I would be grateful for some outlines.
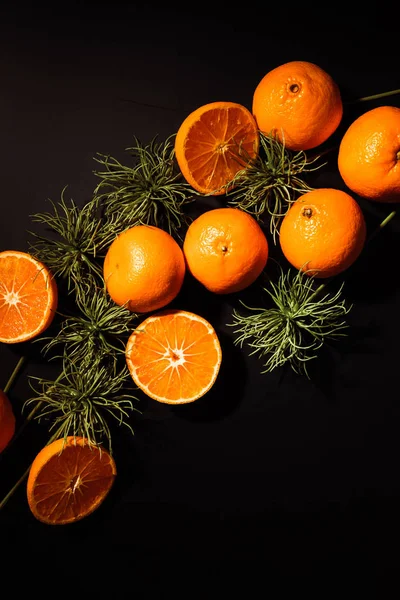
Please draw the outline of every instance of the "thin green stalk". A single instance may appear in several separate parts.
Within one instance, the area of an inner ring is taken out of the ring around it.
[[[8,501],[13,495],[19,487],[28,476],[32,465],[32,462],[29,466],[18,480],[5,496],[0,503],[0,511],[4,508]],[[48,445],[58,438],[63,427],[59,427],[61,428],[52,435],[47,444]]]
[[[3,390],[6,395],[12,386],[15,380],[26,360],[26,356],[22,356],[17,363],[13,371],[4,388],[3,389]]]
[[[355,100],[354,103],[360,102],[369,101],[382,98],[387,97],[398,94],[400,93],[400,89],[395,89],[397,90],[393,90],[368,96],[362,97]]]
[[[397,213],[397,211],[392,211],[377,227],[371,234],[368,239],[367,242],[368,244],[394,217]]]

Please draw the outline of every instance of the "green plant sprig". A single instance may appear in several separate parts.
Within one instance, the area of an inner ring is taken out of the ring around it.
[[[94,278],[89,274],[83,285],[82,294],[77,294],[75,299],[77,312],[70,315],[60,315],[64,317],[57,335],[41,340],[49,340],[43,347],[43,353],[47,354],[57,346],[63,346],[63,353],[61,357],[67,355],[77,363],[82,362],[93,363],[99,358],[116,360],[125,351],[125,340],[131,332],[138,317],[136,313],[132,312],[125,306],[118,306],[107,293],[105,286],[99,286]],[[61,358],[56,356],[52,358]]]
[[[259,220],[269,217],[270,230],[275,244],[281,221],[294,201],[302,194],[312,190],[304,178],[307,174],[320,168],[326,163],[316,164],[320,157],[319,156],[309,159],[304,151],[292,152],[276,136],[260,133],[260,151],[256,159],[248,161],[246,168],[239,170],[232,181],[228,184],[226,194],[228,204],[250,213]]]
[[[32,220],[43,224],[55,235],[51,238],[31,231],[29,233],[34,236],[34,241],[30,243],[30,250],[35,257],[45,263],[49,268],[54,276],[66,280],[68,289],[79,293],[82,283],[87,275],[91,273],[97,276],[102,276],[102,268],[99,260],[115,237],[114,222],[101,220],[99,200],[95,198],[84,204],[81,209],[71,198],[69,207],[64,199],[65,187],[61,194],[61,201],[56,204],[50,200],[54,212],[39,213],[32,215]]]
[[[60,437],[72,435],[85,437],[92,444],[100,444],[107,440],[110,451],[112,451],[111,434],[109,423],[109,417],[113,418],[120,425],[125,425],[133,432],[132,428],[128,421],[129,413],[135,409],[132,400],[138,400],[135,396],[124,392],[126,383],[130,378],[129,372],[125,364],[118,372],[99,361],[90,368],[82,368],[82,365],[65,357],[62,371],[59,377],[54,381],[47,380],[42,378],[30,377],[30,386],[35,391],[36,395],[25,402],[23,408],[34,403],[37,408],[35,416],[36,420],[50,419],[49,431],[57,428]],[[36,387],[32,382],[36,380]]]
[[[233,323],[228,324],[235,328],[234,332],[237,336],[234,343],[241,346],[247,344],[252,350],[249,355],[258,354],[264,361],[262,373],[270,372],[274,369],[288,363],[296,373],[308,375],[307,362],[317,357],[318,350],[329,339],[335,339],[345,335],[344,331],[348,326],[344,318],[351,309],[341,297],[343,284],[333,296],[327,293],[321,295],[324,284],[315,289],[313,276],[302,271],[294,272],[290,270],[285,274],[282,269],[276,284],[270,281],[268,286],[261,289],[268,294],[274,304],[274,308],[262,308],[250,307],[240,300],[241,305],[251,314],[244,314],[233,308]]]
[[[174,147],[171,136],[163,142],[157,142],[155,138],[149,144],[144,145],[135,137],[135,145],[126,149],[131,155],[134,163],[130,166],[124,165],[115,158],[99,153],[94,159],[104,168],[93,172],[100,178],[100,183],[95,187],[94,195],[103,203],[106,220],[112,218],[117,232],[137,224],[144,224],[160,227],[175,237],[179,237],[181,228],[186,222],[185,205],[192,201],[195,192],[183,178],[181,172],[176,168]]]

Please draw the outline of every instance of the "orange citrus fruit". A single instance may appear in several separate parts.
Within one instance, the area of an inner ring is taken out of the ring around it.
[[[166,309],[145,319],[130,336],[126,349],[126,358],[129,371],[135,384],[150,397],[162,403],[173,404],[185,404],[195,401],[208,392],[215,382],[220,369],[222,353],[218,337],[212,325],[199,315],[183,310],[170,310]]]
[[[6,448],[13,437],[15,432],[15,425],[16,421],[14,413],[12,407],[11,403],[7,395],[0,389],[0,453]]]
[[[226,193],[227,187],[238,171],[243,169],[249,161],[258,155],[259,145],[259,134],[256,122],[250,111],[242,105],[234,102],[213,102],[208,104],[201,106],[188,115],[179,127],[175,140],[175,156],[179,167],[185,179],[194,189],[202,194],[220,195]]]
[[[360,196],[379,202],[400,202],[400,108],[389,106],[381,106],[366,112],[356,119],[349,127],[342,138],[339,148],[338,159],[338,167],[342,178],[349,189]]]
[[[27,495],[29,508],[35,517],[41,522],[52,525],[60,525],[72,523],[82,519],[92,513],[99,507],[112,487],[116,474],[116,468],[115,461],[105,449],[91,444],[83,437],[69,436],[65,439],[61,437],[43,448],[34,459],[29,472],[27,483]]]
[[[0,255],[0,342],[9,343],[18,343],[32,339],[45,331],[50,325],[55,315],[58,299],[58,292],[56,283],[48,268],[29,254],[21,251],[2,251]]]
[[[291,61],[277,67],[268,72],[260,81],[256,87],[253,96],[252,112],[256,120],[259,130],[268,135],[275,135],[289,150],[307,150],[317,147],[329,138],[340,124],[343,114],[343,106],[339,87],[330,75],[316,64],[305,61]]]
[[[238,208],[223,207],[206,211],[194,220],[189,226],[184,239],[183,249],[188,270],[193,276],[209,290],[218,294],[226,294],[241,291],[253,283],[261,273],[266,265],[269,251],[267,238],[255,218],[249,214]]]
[[[106,288],[113,301],[120,306],[125,305],[132,312],[142,313],[157,310],[172,302],[178,294],[183,284],[186,268],[182,250],[179,245],[169,233],[157,227],[145,225],[136,225],[120,233],[109,247],[104,260],[103,271]]]
[[[339,274],[351,266],[360,254],[364,246],[366,235],[366,225],[362,211],[357,202],[348,194],[340,190],[328,188],[322,188],[313,190],[304,194],[292,204],[282,221],[280,231],[280,246],[285,257],[295,268],[307,272],[315,277],[326,278]]]

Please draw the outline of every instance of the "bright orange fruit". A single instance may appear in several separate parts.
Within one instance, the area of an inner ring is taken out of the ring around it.
[[[48,268],[29,254],[19,251],[2,251],[0,255],[0,341],[8,344],[23,342],[34,338],[45,331],[50,325],[55,315],[58,299],[57,285]]]
[[[16,421],[14,413],[12,407],[11,403],[7,395],[0,389],[0,453],[6,448],[13,437],[15,432],[15,425]]]
[[[103,273],[107,291],[114,302],[120,306],[125,305],[133,312],[142,313],[153,311],[164,307],[175,299],[182,287],[186,270],[185,262],[182,250],[179,245],[171,235],[160,228],[146,225],[136,225],[124,231],[112,242],[106,254],[103,267]]]
[[[253,96],[252,111],[259,129],[267,135],[274,135],[283,142],[288,149],[295,150],[306,150],[314,148],[326,141],[334,132],[340,124],[343,114],[343,107],[339,87],[330,75],[316,64],[305,61],[292,61],[274,68],[263,77],[255,89]]]
[[[166,309],[145,319],[130,336],[126,349],[126,359],[129,371],[136,385],[148,396],[162,403],[173,404],[183,404],[193,402],[208,392],[216,380],[221,365],[222,353],[218,337],[212,325],[201,316],[184,310],[170,310]]]
[[[30,469],[27,482],[27,495],[29,507],[35,517],[41,522],[52,525],[60,525],[72,523],[82,519],[95,511],[103,501],[109,492],[116,476],[116,468],[115,461],[107,451],[103,448],[89,444],[85,438],[69,436],[65,439],[60,438],[46,446],[38,453],[33,462]]]
[[[389,106],[381,106],[366,112],[359,117],[352,123],[343,136],[339,147],[338,166],[342,178],[349,189],[360,196],[379,202],[400,202],[400,108]]]
[[[258,156],[259,146],[259,135],[257,125],[250,111],[242,105],[234,102],[213,102],[208,104],[201,106],[188,115],[179,127],[175,141],[175,156],[180,169],[187,182],[197,191],[202,194],[220,195],[225,194],[227,190],[226,186],[234,177],[238,171],[244,169],[248,162]]]
[[[266,266],[269,250],[267,238],[255,218],[248,213],[238,208],[224,207],[206,211],[194,220],[189,226],[184,239],[183,250],[189,272],[210,291],[220,294],[226,294],[241,291],[253,283],[258,277]]]
[[[364,246],[366,235],[366,225],[362,211],[357,202],[348,194],[340,190],[327,188],[321,188],[306,193],[293,203],[282,221],[280,231],[280,243],[282,251],[286,258],[296,269],[308,271],[310,275],[321,278],[326,278],[339,274],[351,266],[360,254]]]

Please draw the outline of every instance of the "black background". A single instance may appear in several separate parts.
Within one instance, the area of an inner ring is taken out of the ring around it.
[[[0,535],[10,544],[23,542],[27,546],[67,544],[122,548],[149,565],[204,565],[245,571],[257,565],[283,576],[335,573],[334,581],[347,575],[356,583],[364,573],[381,575],[398,571],[400,411],[398,402],[399,278],[399,220],[397,215],[368,247],[346,277],[345,298],[354,305],[349,317],[351,336],[325,353],[313,367],[311,381],[286,369],[260,376],[260,360],[233,345],[233,333],[227,325],[233,301],[204,294],[182,294],[182,308],[193,309],[210,319],[220,336],[225,358],[218,381],[206,397],[192,405],[174,409],[142,398],[131,422],[136,435],[120,429],[112,441],[119,475],[106,501],[93,515],[71,526],[53,527],[40,524],[29,512],[23,482],[0,514]],[[155,6],[129,6],[116,2],[42,8],[32,3],[1,9],[0,78],[1,189],[0,250],[26,250],[32,213],[48,210],[47,199],[59,201],[62,188],[80,205],[89,199],[96,183],[94,156],[98,151],[126,161],[125,149],[133,145],[133,135],[148,144],[156,135],[161,140],[176,132],[185,116],[200,105],[217,100],[237,101],[251,109],[252,93],[261,78],[271,69],[290,60],[311,60],[329,72],[340,86],[344,102],[400,87],[397,24],[382,2],[348,16],[337,6],[326,8],[326,14],[300,6],[283,9],[245,5],[237,7],[198,5],[180,10]],[[49,436],[45,426],[32,422],[3,455],[0,464],[0,497],[17,481]],[[28,361],[9,393],[20,425],[23,421],[22,405],[30,394],[28,378],[33,375],[51,375],[53,370],[31,345]],[[385,103],[400,106],[399,95],[383,100],[345,105],[343,122],[328,144],[335,146],[351,121],[363,111]],[[0,345],[0,385],[4,386],[22,352],[20,348]],[[337,172],[335,152],[326,167],[316,178],[315,185],[346,189]],[[393,209],[360,200],[370,231]]]

